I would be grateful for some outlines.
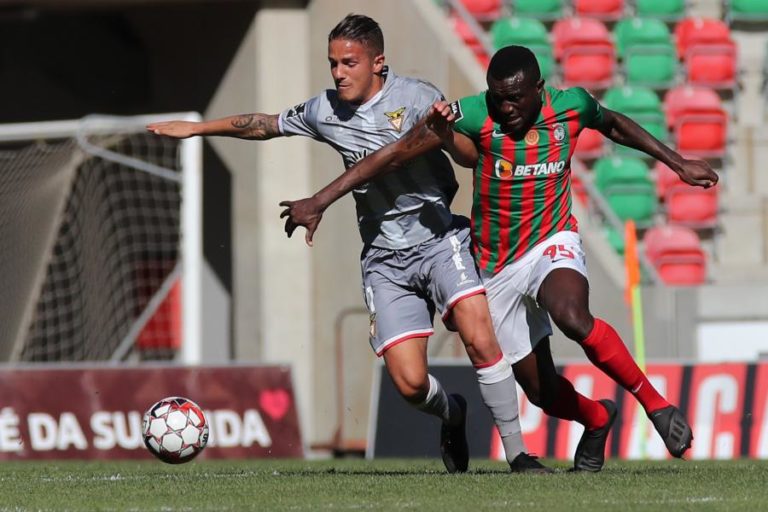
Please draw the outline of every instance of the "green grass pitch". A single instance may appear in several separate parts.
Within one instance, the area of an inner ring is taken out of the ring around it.
[[[568,474],[566,462],[544,461],[558,469],[555,475],[513,475],[507,472],[503,463],[473,460],[470,473],[460,475],[447,475],[438,460],[380,460],[370,461],[345,459],[321,461],[283,460],[221,461],[196,461],[179,467],[156,462],[64,462],[60,461],[0,463],[0,511],[64,510],[71,511],[119,510],[138,511],[259,511],[346,510],[474,511],[485,510],[571,511],[696,510],[768,510],[768,461],[687,461],[631,462],[609,461],[601,474]]]

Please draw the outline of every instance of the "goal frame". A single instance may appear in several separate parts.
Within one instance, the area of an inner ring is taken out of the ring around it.
[[[180,242],[182,291],[181,295],[182,309],[182,342],[178,358],[181,363],[188,365],[198,365],[202,363],[202,289],[203,285],[202,196],[202,154],[203,142],[199,136],[180,140],[181,181]],[[0,124],[0,143],[76,138],[81,149],[86,153],[95,154],[90,148],[84,146],[84,135],[110,134],[119,129],[120,133],[143,133],[149,123],[175,120],[202,121],[201,115],[195,111],[175,113],[147,114],[134,116],[117,116],[93,115],[73,120],[66,120]],[[129,352],[136,337],[152,314],[141,314],[130,332],[135,336],[128,335],[117,349],[112,359],[113,363],[121,361],[123,355]],[[107,159],[116,159],[109,150],[99,152],[97,156]],[[147,310],[151,310],[153,303],[161,303],[162,297],[149,303]]]

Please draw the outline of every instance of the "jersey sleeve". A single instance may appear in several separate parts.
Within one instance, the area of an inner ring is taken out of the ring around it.
[[[479,139],[481,130],[488,115],[487,109],[485,103],[485,94],[465,97],[451,103],[451,108],[455,117],[454,124],[454,131],[463,134],[475,141]]]
[[[286,136],[300,135],[309,137],[319,140],[321,139],[317,125],[317,114],[319,102],[319,97],[316,96],[304,102],[285,110],[279,114],[278,121],[278,126],[281,133]]]
[[[591,94],[581,87],[576,87],[571,89],[577,103],[577,109],[580,115],[580,122],[581,128],[597,128],[602,124],[603,118],[602,108],[597,100]]]

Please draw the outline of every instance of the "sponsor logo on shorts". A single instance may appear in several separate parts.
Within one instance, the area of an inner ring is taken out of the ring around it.
[[[386,112],[384,113],[388,120],[390,124],[397,132],[401,132],[403,127],[404,115],[406,107],[401,107],[396,110],[391,112]]]

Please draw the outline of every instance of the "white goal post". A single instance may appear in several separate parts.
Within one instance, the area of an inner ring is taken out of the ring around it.
[[[79,120],[0,124],[0,284],[6,297],[0,297],[0,319],[7,327],[0,336],[0,360],[8,362],[101,361],[119,362],[135,354],[138,339],[160,339],[170,333],[147,338],[149,325],[175,325],[179,341],[165,356],[190,365],[202,363],[202,139],[195,137],[179,141],[146,132],[146,124],[173,119],[200,121],[198,113],[176,113],[125,117],[89,116]],[[180,325],[171,318],[161,318],[160,311],[169,307],[171,295],[180,298]]]

